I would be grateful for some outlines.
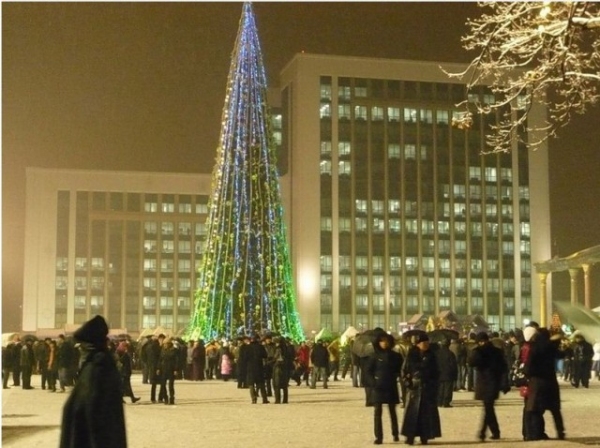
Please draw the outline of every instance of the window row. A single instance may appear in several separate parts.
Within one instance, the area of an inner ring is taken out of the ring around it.
[[[496,278],[472,278],[456,277],[453,282],[451,278],[442,277],[437,279],[433,277],[422,277],[420,281],[418,276],[407,276],[405,287],[408,291],[418,291],[421,285],[422,291],[438,291],[443,295],[451,295],[452,285],[459,295],[466,292],[469,286],[472,294],[481,294],[485,292],[489,294],[499,294],[502,290],[502,294],[515,294],[515,279],[511,278],[500,279]],[[349,291],[353,288],[357,291],[365,291],[370,290],[376,293],[383,293],[387,289],[384,275],[354,275],[354,284],[351,275],[339,275],[339,282],[340,292]],[[388,280],[388,286],[391,293],[400,293],[402,289],[402,278],[398,276],[391,276]],[[323,293],[332,291],[333,282],[331,274],[321,274],[320,286]],[[521,292],[531,293],[531,278],[521,278]]]
[[[413,257],[409,256],[404,259],[404,269],[408,272],[415,272],[421,267],[424,274],[432,274],[437,270],[440,274],[450,275],[452,270],[453,265],[456,273],[465,273],[468,267],[471,274],[481,273],[485,270],[489,274],[498,274],[501,263],[498,259],[490,259],[484,260],[476,258],[471,259],[469,264],[463,259],[452,260],[447,258],[440,258],[436,261],[434,257]],[[350,273],[353,269],[357,272],[365,272],[371,269],[373,273],[383,273],[385,268],[383,256],[358,256],[354,257],[354,267],[352,264],[352,256],[340,255],[338,259],[340,273]],[[403,268],[403,258],[399,256],[391,256],[388,260],[388,264],[390,273],[399,273]],[[320,267],[322,273],[329,273],[333,271],[333,257],[330,255],[320,255]],[[531,273],[531,260],[527,258],[521,259],[521,272],[525,274]],[[505,275],[508,277],[510,273],[505,271]]]

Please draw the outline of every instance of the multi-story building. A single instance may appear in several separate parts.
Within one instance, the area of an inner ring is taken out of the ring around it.
[[[550,250],[548,161],[545,149],[532,152],[515,143],[511,154],[482,155],[488,125],[495,122],[496,116],[476,117],[470,130],[452,127],[453,118],[462,112],[455,106],[467,98],[464,85],[447,77],[438,63],[298,54],[281,72],[284,147],[290,152],[292,262],[296,271],[300,314],[305,324],[342,331],[351,324],[361,328],[381,327],[394,330],[413,315],[423,313],[434,315],[449,308],[458,314],[480,314],[498,329],[520,327],[524,318],[536,317],[539,284],[532,281],[532,260],[549,259]],[[468,94],[468,101],[493,102],[493,94],[483,87]],[[534,103],[529,120],[544,120],[545,107]],[[461,72],[465,67],[442,63],[449,72]]]
[[[489,117],[477,117],[469,130],[452,127],[452,120],[460,111],[455,105],[465,99],[465,86],[443,74],[438,63],[298,54],[281,72],[281,115],[274,116],[275,140],[280,146],[281,183],[301,320],[307,333],[325,327],[341,332],[349,325],[364,328],[381,327],[394,330],[414,314],[434,314],[450,309],[459,314],[480,314],[500,329],[519,326],[524,318],[538,317],[538,281],[532,281],[532,261],[550,259],[548,163],[546,150],[531,152],[515,144],[511,154],[481,155]],[[97,313],[105,314],[112,326],[134,331],[159,325],[177,331],[187,325],[192,307],[211,182],[210,175],[28,169],[23,329],[54,328],[82,322]],[[469,96],[470,101],[491,102],[491,93],[482,88]],[[543,120],[545,108],[534,104],[530,119]],[[445,68],[456,72],[461,68],[447,63]]]

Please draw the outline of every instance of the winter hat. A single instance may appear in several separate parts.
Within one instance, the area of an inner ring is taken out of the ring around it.
[[[526,327],[523,331],[524,340],[527,342],[531,340],[531,339],[537,332],[537,330],[533,327]]]
[[[485,332],[481,331],[483,332],[479,332],[476,336],[476,341],[479,342],[489,341],[489,335]]]
[[[105,320],[101,315],[96,315],[95,317],[85,323],[77,330],[75,332],[73,336],[75,340],[101,346],[105,345],[109,329]]]

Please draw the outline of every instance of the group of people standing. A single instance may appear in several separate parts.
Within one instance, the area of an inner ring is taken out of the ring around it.
[[[476,438],[483,442],[488,436],[494,440],[500,439],[501,433],[495,410],[495,403],[501,394],[511,390],[511,371],[519,366],[524,373],[525,383],[519,390],[524,400],[522,431],[523,440],[542,440],[551,438],[545,433],[544,414],[547,410],[553,415],[556,431],[556,437],[561,440],[565,438],[565,430],[560,407],[560,394],[557,376],[557,361],[565,357],[565,352],[561,348],[562,334],[551,335],[550,331],[533,322],[523,330],[522,338],[517,338],[514,332],[505,339],[486,332],[470,335],[465,343],[445,340],[432,345],[426,332],[418,332],[413,336],[408,350],[395,350],[393,338],[382,330],[373,343],[374,353],[363,361],[360,367],[361,383],[365,388],[367,406],[374,406],[374,424],[375,444],[381,444],[383,440],[382,411],[384,403],[388,406],[391,422],[391,431],[394,441],[398,441],[400,435],[406,436],[406,444],[413,445],[417,436],[425,446],[430,440],[442,436],[438,407],[451,407],[452,392],[463,388],[474,392],[474,397],[483,403],[482,419]],[[581,378],[588,378],[592,367],[592,350],[585,348],[585,341],[582,336],[575,335],[572,349],[576,352],[585,350],[590,361],[584,368],[587,374],[580,373]],[[402,403],[404,409],[403,421],[399,424],[395,406]],[[459,362],[456,352],[457,344],[461,345],[459,353],[465,358]],[[461,379],[461,362],[466,365]],[[582,386],[587,387],[585,380],[580,379]]]

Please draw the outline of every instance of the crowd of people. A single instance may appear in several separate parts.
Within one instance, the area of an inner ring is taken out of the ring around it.
[[[558,440],[566,437],[560,407],[559,378],[575,387],[587,388],[592,378],[600,379],[600,342],[593,345],[577,332],[571,337],[555,334],[533,323],[521,331],[514,331],[504,334],[483,332],[431,342],[426,332],[418,332],[411,338],[394,338],[382,330],[373,343],[373,354],[361,357],[353,351],[353,340],[342,346],[339,339],[295,342],[275,335],[246,335],[235,340],[185,341],[162,334],[147,337],[137,343],[127,339],[107,340],[108,328],[104,320],[100,321],[89,321],[73,337],[41,340],[15,338],[2,351],[3,388],[9,388],[9,379],[13,380],[12,386],[32,390],[32,375],[39,374],[42,389],[59,393],[72,389],[66,409],[83,407],[74,396],[79,383],[93,381],[92,369],[104,369],[116,388],[121,411],[127,397],[134,403],[142,399],[134,395],[131,385],[131,375],[134,370],[141,370],[143,383],[149,385],[149,398],[152,403],[175,404],[175,380],[198,381],[230,381],[240,389],[248,389],[251,402],[285,404],[290,401],[289,385],[328,388],[328,382],[351,377],[352,387],[364,387],[367,406],[374,406],[375,445],[383,442],[383,404],[387,405],[390,416],[392,437],[396,442],[402,434],[410,446],[418,436],[422,445],[442,435],[438,407],[452,407],[453,394],[458,391],[470,391],[483,405],[482,423],[476,437],[481,441],[500,438],[500,427],[494,407],[499,394],[518,387],[524,402],[522,432],[523,440],[548,440],[543,417],[546,410],[553,416]],[[401,424],[395,409],[400,404],[404,410]]]

